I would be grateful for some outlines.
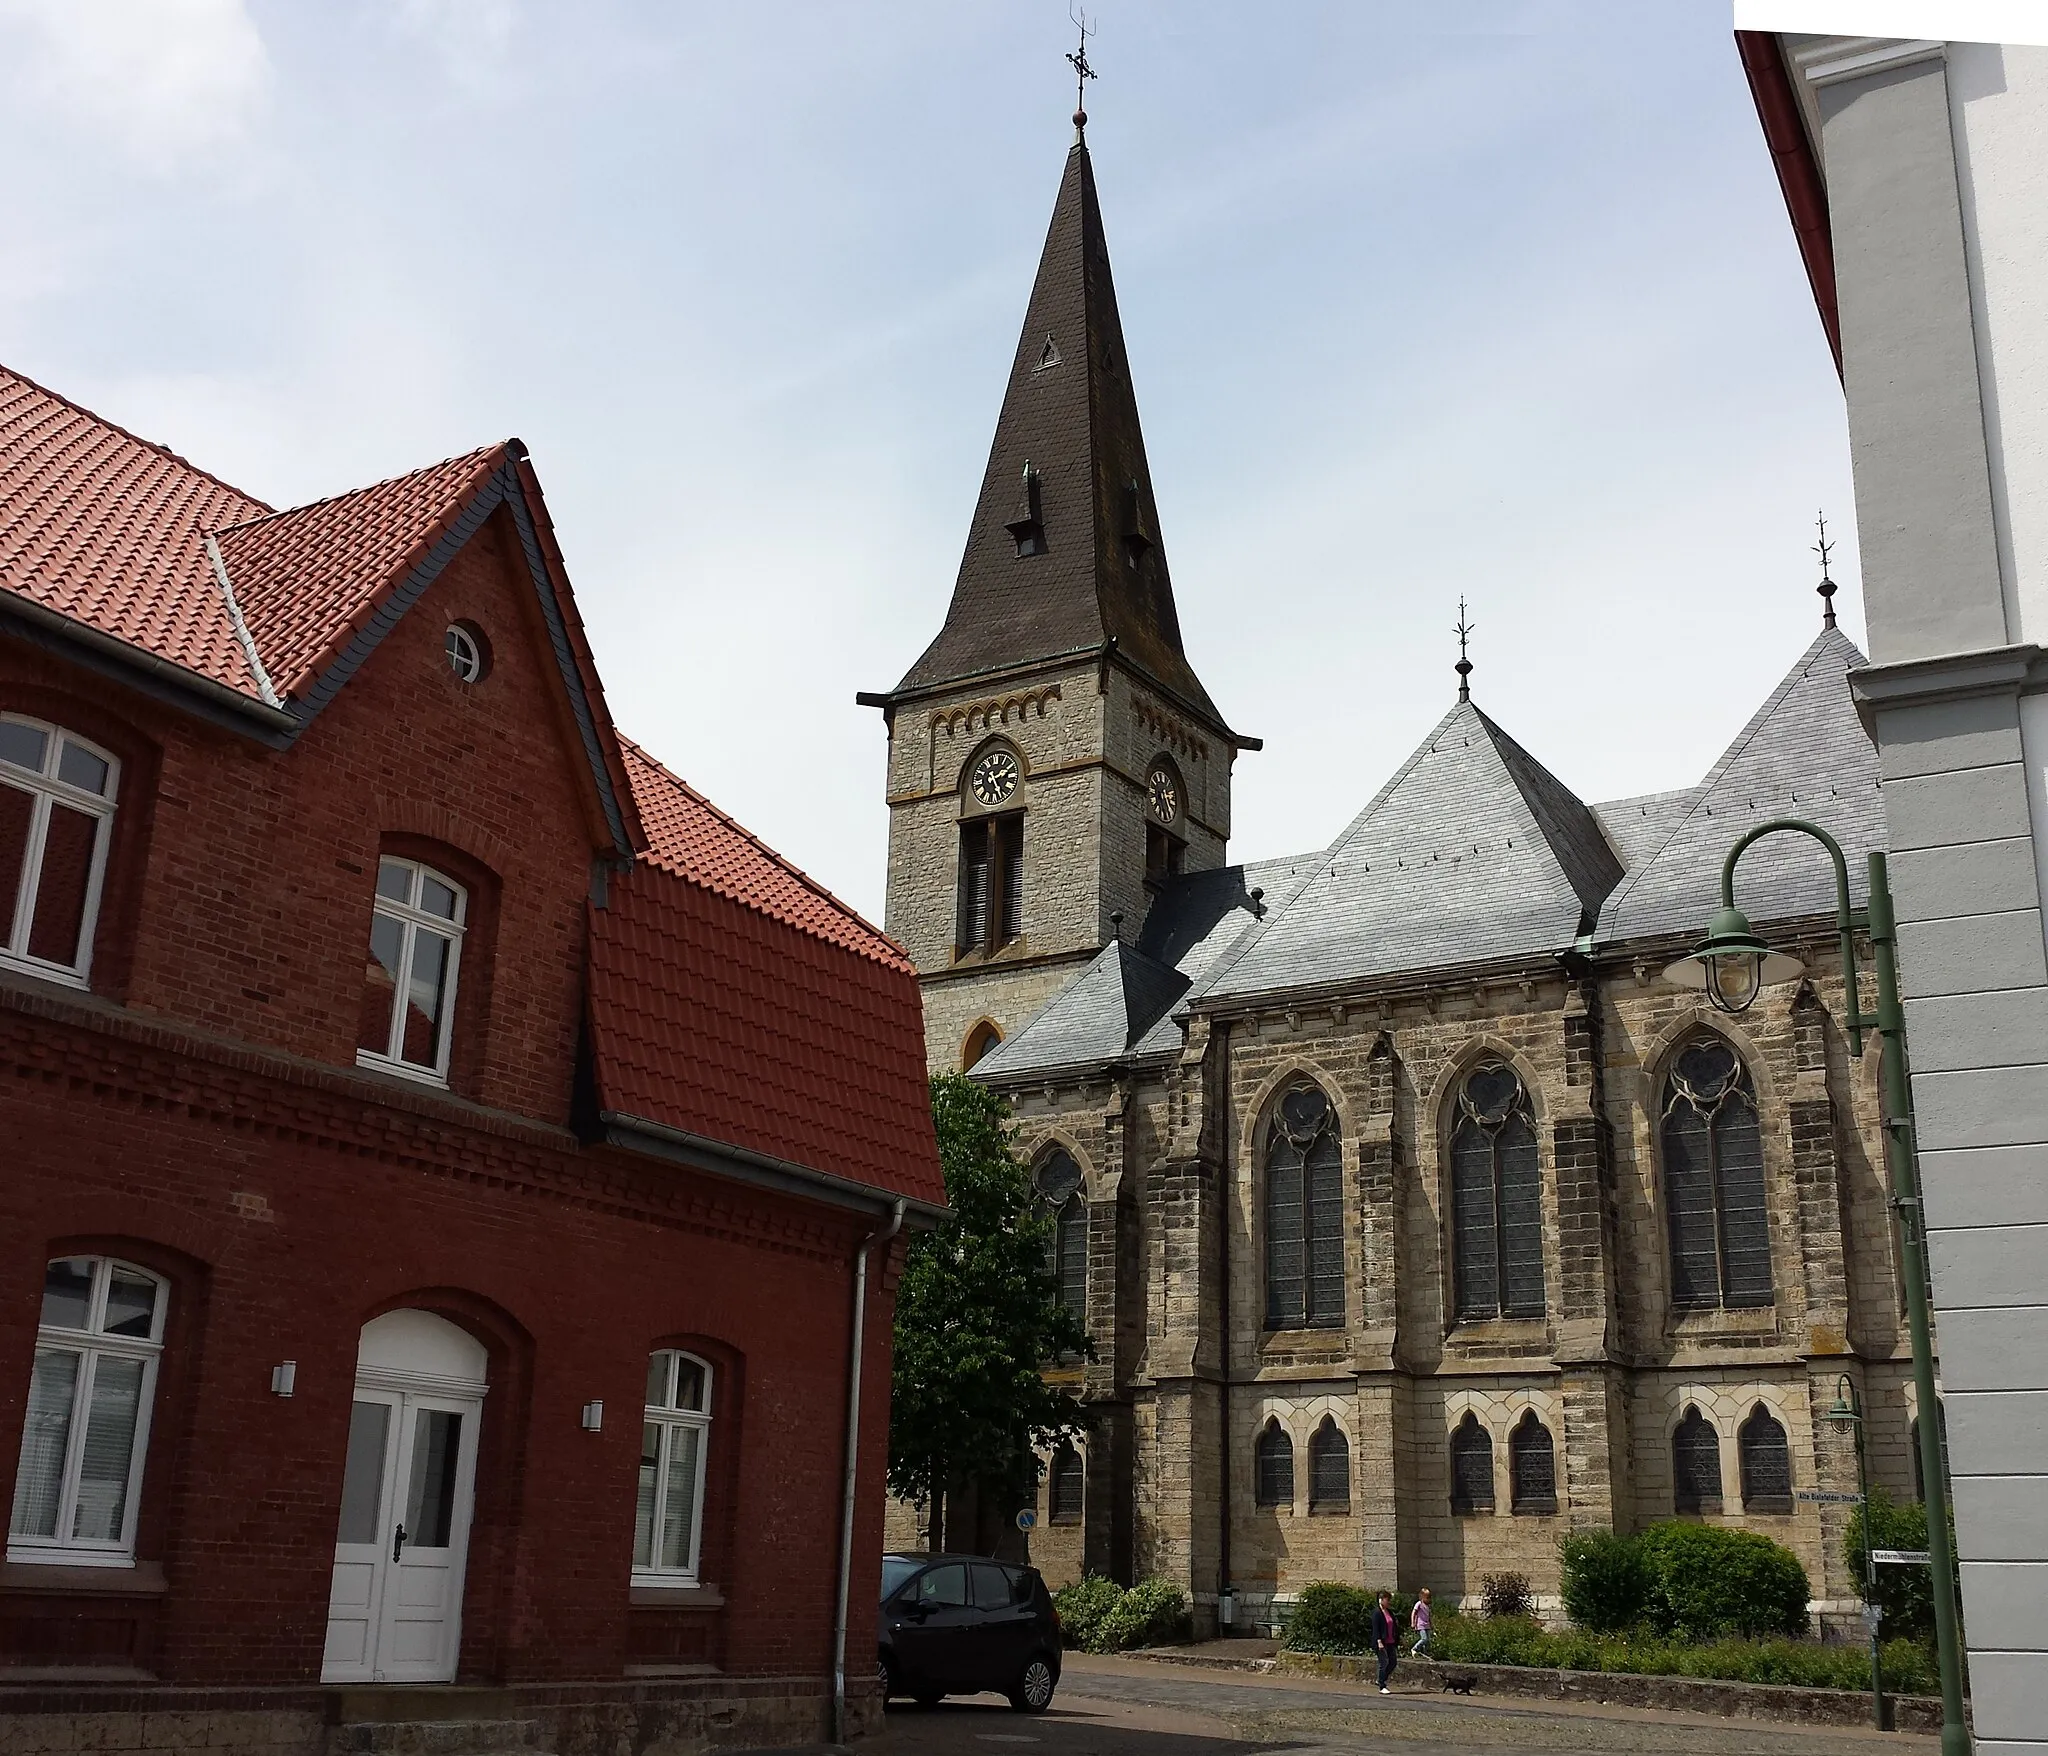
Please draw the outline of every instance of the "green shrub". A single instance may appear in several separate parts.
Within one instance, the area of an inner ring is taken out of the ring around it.
[[[1678,1521],[1668,1521],[1650,1526],[1638,1539],[1652,1579],[1647,1615],[1658,1631],[1700,1641],[1731,1633],[1753,1637],[1805,1634],[1808,1623],[1809,1582],[1802,1566],[1792,1553],[1758,1533]]]
[[[1875,1597],[1882,1612],[1882,1629],[1886,1635],[1926,1641],[1933,1638],[1934,1620],[1931,1570],[1926,1566],[1884,1564],[1876,1569]],[[1881,1488],[1870,1490],[1869,1523],[1874,1548],[1924,1551],[1929,1544],[1925,1505],[1915,1502],[1895,1504]],[[1859,1506],[1852,1514],[1843,1539],[1843,1556],[1860,1590],[1866,1578],[1866,1545],[1863,1510]]]
[[[1563,1607],[1574,1625],[1598,1633],[1615,1633],[1635,1626],[1647,1617],[1652,1581],[1646,1558],[1638,1540],[1606,1529],[1570,1534],[1560,1543]]]
[[[1287,1629],[1286,1644],[1290,1650],[1326,1653],[1363,1653],[1370,1650],[1370,1619],[1377,1595],[1363,1589],[1334,1583],[1320,1582],[1303,1586]]]
[[[1533,1593],[1527,1576],[1519,1571],[1483,1575],[1481,1582],[1482,1612],[1488,1618],[1525,1618],[1533,1616],[1535,1607]]]
[[[1163,1580],[1146,1581],[1127,1589],[1100,1575],[1090,1575],[1055,1592],[1054,1605],[1062,1631],[1063,1642],[1068,1648],[1096,1652],[1112,1652],[1185,1639],[1190,1628],[1186,1597],[1178,1586]]]

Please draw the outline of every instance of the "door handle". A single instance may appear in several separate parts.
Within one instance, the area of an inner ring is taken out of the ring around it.
[[[392,1549],[392,1562],[395,1564],[399,1562],[403,1545],[407,1539],[407,1531],[401,1522],[395,1528]]]

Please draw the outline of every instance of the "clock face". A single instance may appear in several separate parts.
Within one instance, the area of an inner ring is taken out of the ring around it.
[[[1154,818],[1162,824],[1171,825],[1177,820],[1180,808],[1178,785],[1172,773],[1162,766],[1153,770],[1148,779],[1147,795],[1149,807]]]
[[[975,799],[984,806],[997,806],[1008,800],[1016,790],[1021,776],[1016,757],[1007,751],[996,750],[983,757],[976,765],[970,777],[970,789]]]

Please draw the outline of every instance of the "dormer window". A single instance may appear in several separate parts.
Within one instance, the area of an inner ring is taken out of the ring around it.
[[[1044,555],[1046,548],[1041,506],[1040,473],[1027,461],[1023,470],[1022,493],[1019,515],[1004,526],[1012,536],[1019,558]]]
[[[85,986],[114,810],[119,765],[112,756],[57,726],[19,716],[0,716],[0,932],[0,962],[52,980]]]
[[[362,1007],[357,1060],[360,1065],[438,1084],[446,1082],[459,957],[467,907],[467,892],[454,881],[418,862],[387,856],[380,860]]]
[[[1122,543],[1128,564],[1135,569],[1142,564],[1146,556],[1156,546],[1147,517],[1143,492],[1139,483],[1135,479],[1129,482],[1124,494]]]

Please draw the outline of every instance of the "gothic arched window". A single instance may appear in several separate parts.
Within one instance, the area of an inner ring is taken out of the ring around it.
[[[1058,1280],[1062,1301],[1078,1320],[1086,1321],[1087,1281],[1087,1211],[1083,1188],[1083,1173],[1071,1154],[1056,1146],[1039,1160],[1033,1171],[1034,1188],[1054,1211],[1054,1229],[1048,1244],[1048,1267]]]
[[[1456,1311],[1459,1320],[1541,1316],[1546,1308],[1542,1246],[1542,1182],[1534,1122],[1528,1095],[1515,1071],[1496,1059],[1473,1068],[1459,1088],[1450,1146]]]
[[[1533,1409],[1526,1410],[1509,1437],[1511,1508],[1516,1514],[1554,1514],[1557,1510],[1555,1456],[1552,1435]]]
[[[1024,770],[1020,756],[1005,744],[994,744],[973,759],[963,775],[958,857],[955,953],[993,953],[1023,936],[1024,816],[1021,783]]]
[[[1720,1036],[1702,1033],[1679,1050],[1665,1084],[1661,1125],[1674,1306],[1685,1309],[1767,1307],[1773,1300],[1770,1241],[1761,1138],[1753,1083],[1743,1062]]]
[[[1276,1420],[1269,1420],[1260,1434],[1255,1446],[1255,1501],[1259,1507],[1292,1507],[1294,1492],[1292,1443]]]
[[[1472,1411],[1468,1410],[1450,1436],[1451,1509],[1454,1514],[1491,1513],[1495,1507],[1493,1464],[1493,1446],[1491,1436]]]
[[[1079,1453],[1071,1444],[1063,1443],[1054,1453],[1049,1467],[1048,1506],[1050,1521],[1054,1523],[1073,1523],[1082,1520],[1084,1508],[1084,1463]]]
[[[1760,1401],[1737,1433],[1744,1512],[1754,1514],[1789,1515],[1793,1509],[1791,1467],[1786,1430]]]
[[[1350,1466],[1348,1441],[1331,1416],[1326,1415],[1309,1441],[1310,1511],[1348,1511],[1350,1502]]]
[[[1266,1324],[1270,1329],[1344,1324],[1341,1150],[1336,1115],[1327,1095],[1314,1083],[1302,1082],[1286,1089],[1273,1106],[1264,1160],[1265,1206]]]
[[[1722,1509],[1722,1482],[1719,1434],[1695,1406],[1689,1404],[1672,1437],[1674,1508],[1679,1514],[1718,1514]]]

